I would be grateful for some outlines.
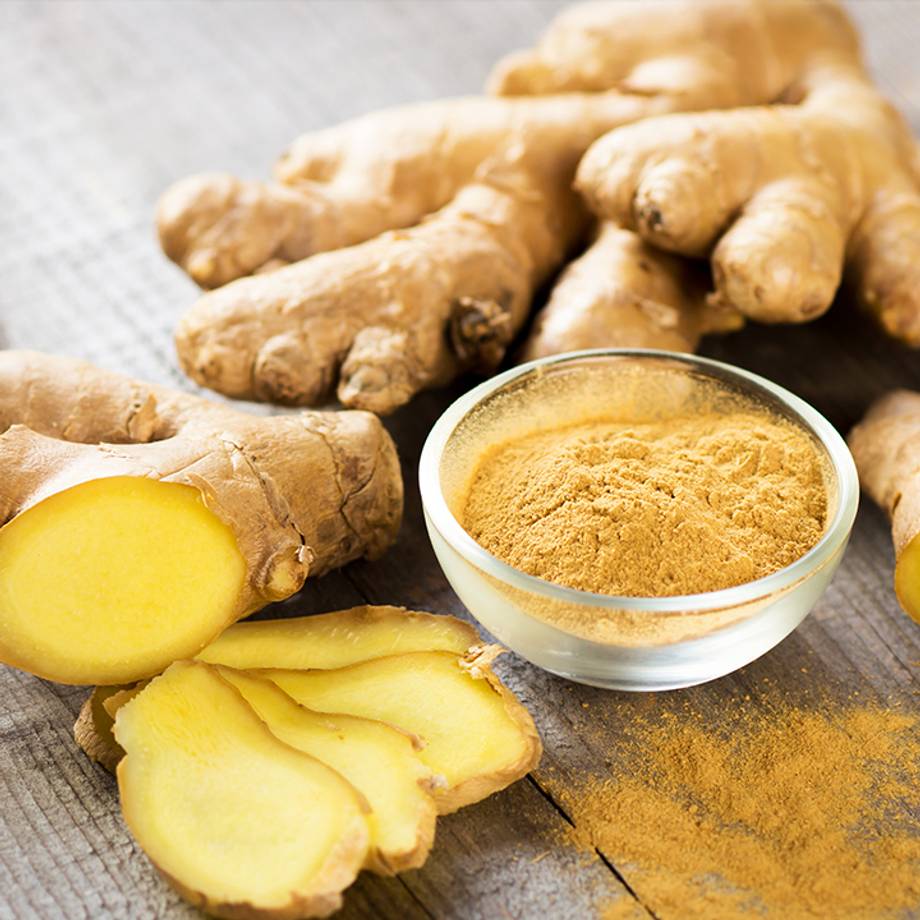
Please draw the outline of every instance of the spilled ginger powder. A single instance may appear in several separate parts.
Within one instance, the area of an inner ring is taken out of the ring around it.
[[[690,709],[631,719],[623,725],[608,775],[575,779],[541,776],[575,823],[563,841],[590,852],[599,851],[621,870],[641,902],[662,920],[742,920],[751,916],[790,920],[912,918],[920,908],[920,836],[915,818],[920,780],[920,722],[911,707],[822,703],[808,708],[780,702],[765,710],[734,704],[711,716]],[[604,912],[604,920],[645,914],[624,897]]]
[[[787,566],[813,547],[824,533],[827,511],[823,460],[809,436],[789,421],[753,409],[679,416],[665,421],[634,424],[600,420],[559,427],[496,445],[481,458],[471,480],[462,514],[465,530],[489,552],[515,568],[560,585],[596,593],[630,596],[672,596],[719,590],[760,578]]]

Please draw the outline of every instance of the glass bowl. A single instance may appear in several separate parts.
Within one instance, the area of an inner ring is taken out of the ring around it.
[[[800,398],[766,379],[724,363],[685,354],[639,349],[586,350],[549,357],[516,367],[481,384],[453,403],[435,424],[422,450],[419,473],[421,495],[430,541],[448,581],[474,617],[503,644],[535,664],[555,674],[582,683],[621,690],[648,691],[686,687],[721,677],[758,658],[786,637],[805,618],[827,586],[844,553],[856,513],[859,491],[855,466],[845,442],[826,419]],[[488,446],[540,429],[540,421],[601,417],[635,421],[666,418],[669,412],[688,409],[706,393],[707,406],[760,406],[784,417],[810,435],[824,464],[828,504],[826,529],[818,543],[793,563],[765,577],[730,588],[685,596],[635,597],[595,594],[554,584],[511,567],[485,550],[462,528],[457,516],[478,458]]]

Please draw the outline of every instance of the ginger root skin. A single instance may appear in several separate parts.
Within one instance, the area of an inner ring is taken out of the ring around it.
[[[583,229],[584,215],[569,187],[580,150],[567,133],[542,136],[540,143],[522,143],[481,167],[476,178],[447,207],[411,230],[389,233],[361,245],[319,255],[263,276],[242,279],[204,296],[182,319],[176,333],[177,350],[184,370],[197,382],[230,396],[294,405],[311,405],[327,400],[334,390],[343,405],[387,414],[405,403],[418,391],[446,383],[464,368],[488,370],[496,365],[527,316],[533,292],[561,262]]]
[[[0,660],[44,677],[66,683],[124,684],[160,672],[172,659],[193,656],[230,623],[299,589],[307,575],[316,575],[361,556],[375,558],[394,540],[402,512],[402,484],[394,446],[376,418],[366,413],[310,413],[262,419],[193,396],[137,382],[78,361],[26,352],[0,352],[0,465],[16,472],[0,491],[0,552],[22,556],[25,538],[40,546],[42,515],[52,527],[55,516],[42,510],[56,502],[85,524],[89,541],[105,542],[107,522],[91,517],[97,501],[118,507],[122,487],[156,518],[168,493],[177,507],[166,520],[190,520],[175,489],[190,489],[199,526],[215,533],[224,527],[231,534],[225,554],[241,558],[240,584],[227,602],[212,599],[207,622],[175,623],[175,630],[138,621],[138,637],[114,647],[115,636],[92,617],[93,591],[105,589],[100,573],[67,571],[80,584],[81,636],[89,651],[79,659],[56,632],[67,624],[64,606],[30,612],[24,578],[0,577]],[[127,531],[136,547],[135,571],[119,571],[116,535],[110,535],[116,556],[106,563],[106,572],[131,594],[160,555],[151,546],[146,556],[142,536]],[[58,575],[52,564],[39,571],[39,558],[25,556],[21,561],[50,592]],[[169,577],[142,598],[156,609],[169,607]],[[210,586],[195,587],[194,572],[186,571],[182,581],[209,598]],[[114,614],[119,629],[129,630],[123,612]]]
[[[568,7],[552,21],[534,48],[517,51],[498,62],[489,78],[489,92],[505,96],[540,96],[555,93],[621,91],[645,95],[682,94],[689,86],[710,96],[713,108],[727,108],[775,101],[797,78],[805,61],[822,49],[834,49],[849,55],[858,54],[858,41],[854,28],[838,4],[824,0],[698,0],[669,0],[642,5],[640,13],[634,0],[597,0]]]
[[[613,0],[580,4],[566,9],[554,20],[534,48],[512,54],[497,65],[490,79],[490,91],[507,96],[618,91],[679,98],[689,88],[708,96],[710,109],[766,104],[781,98],[810,70],[826,60],[859,61],[859,44],[854,27],[836,3],[805,0],[700,0],[694,3],[658,1],[639,10],[634,2]],[[525,359],[588,347],[645,347],[693,351],[703,333],[735,331],[745,319],[732,304],[710,293],[713,280],[681,259],[675,259],[613,230],[613,222],[601,219],[589,247],[562,272],[523,349]],[[631,227],[617,215],[616,222]]]
[[[95,687],[89,697],[84,701],[74,726],[74,740],[92,762],[98,763],[109,772],[114,774],[118,764],[124,755],[124,751],[115,739],[113,732],[114,720],[105,707],[105,701],[124,688],[114,687]]]
[[[447,382],[464,370],[493,370],[523,323],[536,290],[561,264],[582,237],[586,221],[569,187],[575,162],[594,139],[610,129],[662,114],[773,101],[817,57],[856,55],[856,41],[844,14],[829,4],[707,1],[638,11],[635,4],[613,8],[606,4],[563,30],[555,53],[598,77],[579,93],[571,80],[562,80],[554,95],[490,98],[471,97],[382,111],[299,139],[282,159],[277,172],[283,186],[259,186],[223,176],[186,181],[163,199],[160,228],[167,252],[209,287],[253,271],[267,274],[240,279],[202,298],[179,324],[175,342],[183,369],[202,385],[230,396],[299,406],[320,404],[334,393],[345,406],[387,414],[418,392]],[[663,338],[661,316],[641,326],[651,307],[673,318],[684,304],[677,299],[630,312],[629,341]],[[565,38],[569,31],[591,31],[603,31],[596,48]],[[713,313],[724,319],[735,312],[716,302]],[[267,272],[300,257],[303,261]]]
[[[856,464],[862,489],[885,511],[891,522],[895,559],[894,588],[901,606],[909,616],[920,623],[920,500],[920,393],[898,389],[876,400],[849,435],[848,442]]]
[[[555,283],[545,306],[538,312],[520,357],[526,361],[549,355],[589,348],[651,348],[693,353],[703,333],[736,331],[745,321],[738,313],[712,305],[707,298],[710,283],[708,273],[692,262],[657,250],[631,232],[602,220],[595,237],[582,255],[568,264]]]

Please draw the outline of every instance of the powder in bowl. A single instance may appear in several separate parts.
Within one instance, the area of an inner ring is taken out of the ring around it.
[[[824,460],[809,435],[793,423],[757,406],[726,411],[692,411],[655,421],[629,422],[594,419],[542,429],[492,446],[479,458],[462,505],[461,522],[469,534],[490,553],[521,571],[567,587],[607,595],[656,597],[703,593],[746,583],[782,569],[811,549],[824,533],[828,512]]]

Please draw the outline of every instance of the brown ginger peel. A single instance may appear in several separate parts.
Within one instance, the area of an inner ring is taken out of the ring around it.
[[[363,244],[316,256],[270,274],[239,281],[204,296],[181,321],[175,339],[184,369],[198,382],[232,396],[299,405],[319,403],[334,391],[343,404],[383,413],[392,411],[420,390],[446,382],[463,369],[487,370],[495,367],[526,318],[535,289],[560,264],[584,228],[584,217],[569,187],[578,156],[602,124],[629,121],[651,111],[671,108],[667,100],[631,99],[613,94],[597,100],[569,99],[565,105],[582,113],[577,131],[559,115],[519,129],[503,152],[480,165],[473,179],[443,209],[409,230],[386,234]],[[676,306],[639,310],[633,323],[642,329],[668,327],[682,321],[673,317],[684,309],[693,315],[683,323],[693,340],[706,328],[734,326],[734,320],[713,322],[699,295],[688,294]],[[642,273],[651,265],[650,296],[675,296],[690,272],[651,252],[641,256],[626,245],[619,259]],[[650,332],[646,339],[660,342],[663,337]]]
[[[714,108],[728,108],[776,100],[798,77],[808,61],[829,51],[850,56],[858,55],[858,38],[842,7],[830,0],[701,0],[689,4],[680,0],[666,0],[638,7],[630,0],[598,0],[570,5],[554,18],[534,47],[512,53],[495,65],[489,80],[490,92],[513,97],[579,92],[603,92],[613,89],[645,95],[681,95],[691,88],[708,93]]]
[[[693,353],[704,333],[734,331],[744,323],[740,314],[709,301],[709,275],[692,262],[655,249],[633,233],[607,221],[600,221],[595,235],[583,254],[569,263],[554,284],[546,305],[539,311],[523,346],[523,361],[565,352],[600,347],[652,348]]]

